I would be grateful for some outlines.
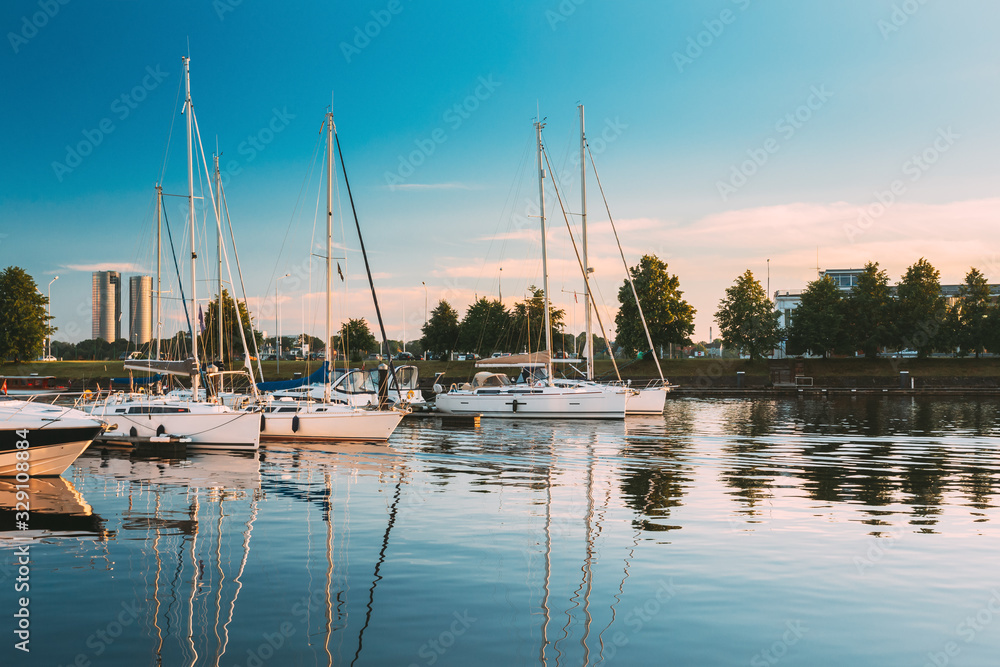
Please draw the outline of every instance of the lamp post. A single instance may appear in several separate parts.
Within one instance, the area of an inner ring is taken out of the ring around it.
[[[281,344],[280,329],[280,303],[278,297],[278,284],[281,280],[290,276],[287,272],[285,275],[280,277],[275,281],[276,309],[276,374],[280,369]]]
[[[51,319],[51,284],[60,278],[56,276],[49,282],[47,290],[48,291],[47,314],[47,327]],[[51,335],[49,334],[46,338],[46,351],[45,356],[47,357],[51,356]]]
[[[422,280],[422,284],[425,290],[425,319],[424,326],[426,327],[428,320],[427,314],[428,312],[428,290],[425,282]]]

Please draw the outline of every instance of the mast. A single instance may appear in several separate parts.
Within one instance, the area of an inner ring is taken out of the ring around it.
[[[581,136],[581,190],[582,252],[582,262],[585,275],[592,271],[588,263],[588,251],[586,193],[586,145],[584,104],[579,105]],[[586,378],[592,381],[594,361],[592,327],[589,281],[585,279],[584,284],[585,326],[586,341],[585,348],[587,357],[586,364]]]
[[[216,188],[217,195],[215,203],[217,224],[218,286],[218,310],[217,314],[218,328],[218,342],[217,349],[220,361],[224,361],[223,330],[223,279],[222,275],[223,253],[223,241],[221,221],[221,176],[219,168],[219,156],[214,154],[214,160]]]
[[[545,172],[543,164],[541,131],[544,124],[539,120],[535,122],[537,145],[539,181],[540,220],[542,257],[544,309],[544,322],[546,351],[549,356],[546,366],[547,383],[552,387],[552,374],[551,353],[552,347],[549,305],[549,292],[547,268],[546,241],[545,216],[544,185]]]
[[[332,296],[332,215],[333,165],[333,113],[331,104],[331,110],[327,115],[327,205],[326,246],[326,314],[325,337],[325,361],[327,369],[325,374],[324,393],[324,402],[330,402],[330,377],[329,372],[331,361],[330,350],[331,346],[332,322],[331,302]]]
[[[156,269],[157,273],[156,296],[156,317],[157,321],[156,332],[156,358],[158,361],[161,357],[161,325],[162,321],[161,312],[161,257],[162,253],[161,232],[162,187],[160,184],[156,184],[157,200],[157,225],[156,230],[157,246]]]
[[[192,384],[192,397],[196,402],[198,398],[200,375],[200,368],[198,360],[198,333],[197,328],[196,269],[197,254],[195,248],[196,237],[195,232],[195,216],[193,174],[193,135],[192,124],[193,111],[190,88],[189,65],[190,61],[189,57],[183,57],[186,97],[184,107],[186,113],[189,205],[191,256],[191,268],[190,266],[192,305],[192,349],[193,361]]]

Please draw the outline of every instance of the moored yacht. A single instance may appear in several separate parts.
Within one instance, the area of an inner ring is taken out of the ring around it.
[[[20,473],[27,473],[29,477],[61,475],[106,427],[102,422],[78,410],[20,400],[0,400],[0,477],[16,476]],[[27,471],[18,469],[18,464],[27,462]]]

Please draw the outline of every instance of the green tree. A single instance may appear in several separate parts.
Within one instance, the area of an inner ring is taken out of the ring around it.
[[[470,306],[460,324],[460,330],[458,348],[467,352],[474,352],[482,356],[487,356],[496,351],[500,351],[501,343],[506,341],[510,331],[511,315],[499,300],[492,300],[482,297]]]
[[[545,343],[544,324],[544,305],[545,299],[544,290],[532,285],[527,288],[531,295],[523,301],[516,303],[511,317],[512,323],[511,349],[536,352],[544,348]],[[556,340],[564,324],[565,310],[554,308],[550,303],[549,312],[552,339]]]
[[[880,270],[877,262],[868,262],[858,277],[857,283],[852,289],[847,299],[846,307],[847,319],[846,325],[848,344],[856,350],[861,349],[867,359],[875,359],[881,347],[891,344],[893,337],[893,319],[894,307],[888,275],[884,270]]]
[[[437,306],[433,309],[427,322],[422,328],[423,335],[421,341],[424,351],[441,354],[454,350],[460,336],[460,329],[458,313],[447,301],[441,300]]]
[[[959,299],[954,308],[957,318],[957,328],[954,332],[954,341],[959,347],[963,355],[973,350],[977,358],[987,345],[990,334],[988,318],[991,307],[991,298],[989,285],[985,276],[975,268],[971,268],[965,277],[964,284],[959,287]]]
[[[779,321],[780,314],[776,312],[762,285],[754,277],[752,271],[748,270],[735,280],[733,285],[726,289],[726,296],[720,302],[719,310],[714,314],[719,325],[724,344],[750,356],[751,360],[760,359],[781,341]]]
[[[379,348],[379,344],[376,338],[372,333],[366,320],[362,318],[355,319],[351,318],[344,322],[339,332],[339,340],[333,341],[339,349],[345,349],[350,359],[355,360],[360,360],[370,352]]]
[[[223,350],[219,350],[218,309],[219,311],[218,294],[206,307],[204,320],[205,328],[200,337],[202,349],[207,358],[232,364],[235,359],[243,360],[244,349],[237,323],[237,306],[227,290],[223,290],[223,315],[222,319],[223,331]],[[238,305],[239,317],[250,355],[254,355],[255,343],[260,346],[264,340],[261,333],[253,330],[250,316],[245,303],[241,301]]]
[[[926,358],[940,341],[946,312],[944,301],[940,294],[939,272],[925,258],[921,258],[908,268],[897,288],[896,314],[895,318],[896,326],[895,342],[899,348],[916,349],[919,358]]]
[[[788,350],[797,352],[808,350],[825,358],[833,351],[843,347],[845,341],[844,312],[844,300],[840,290],[829,276],[825,276],[808,284],[802,294],[800,304],[793,310],[791,325],[788,329]]]
[[[678,276],[669,274],[667,264],[653,255],[644,255],[637,266],[630,268],[632,278],[652,340],[654,348],[663,348],[673,343],[683,346],[690,344],[690,336],[694,331],[694,316],[696,312],[682,297],[683,293],[679,288]],[[615,320],[617,326],[616,343],[631,355],[640,350],[647,350],[649,346],[631,287],[627,279],[619,289],[618,298],[621,305]]]
[[[11,359],[18,362],[38,358],[43,352],[45,338],[56,330],[48,324],[50,319],[46,313],[47,297],[39,293],[35,280],[20,267],[10,266],[0,272],[0,360]]]

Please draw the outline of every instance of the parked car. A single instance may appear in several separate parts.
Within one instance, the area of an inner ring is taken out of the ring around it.
[[[415,358],[413,354],[409,352],[401,352],[396,355],[396,360],[414,360]]]
[[[367,356],[368,360],[382,360],[382,355],[378,353],[372,353]]]

